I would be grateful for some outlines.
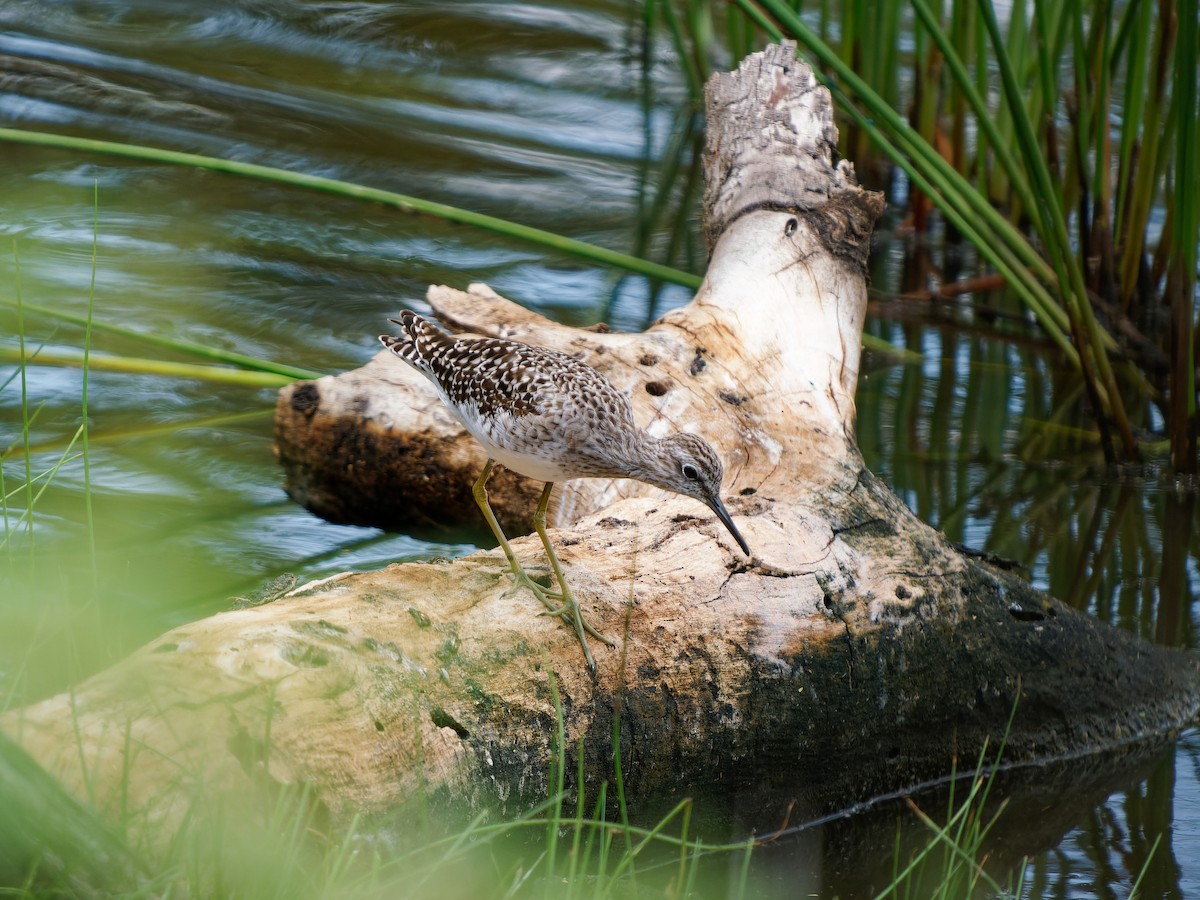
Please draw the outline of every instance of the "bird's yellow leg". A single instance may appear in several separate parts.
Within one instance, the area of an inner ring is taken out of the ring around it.
[[[494,465],[494,460],[489,459],[473,487],[473,496],[493,534],[503,551],[518,586],[525,586],[532,590],[549,610],[557,611],[556,607],[547,599],[547,595],[557,598],[558,597],[536,582],[527,574],[517,560],[513,551],[490,506],[486,485]]]
[[[517,562],[511,547],[498,522],[490,506],[486,485],[494,465],[494,460],[489,458],[486,463],[480,475],[473,486],[473,495],[475,500],[490,528],[501,547],[514,574],[524,576],[524,572]]]
[[[540,537],[560,587],[563,604],[555,611],[574,626],[583,649],[590,669],[594,671],[595,665],[586,642],[585,632],[610,646],[615,646],[615,642],[593,628],[583,617],[577,602],[570,591],[562,568],[546,532],[546,514],[553,486],[553,482],[547,482],[544,487],[542,495],[533,517],[535,529]]]
[[[495,461],[490,458],[473,487],[473,495],[495,537],[505,553],[516,582],[516,587],[526,586],[547,609],[546,615],[557,615],[574,627],[583,649],[589,671],[595,672],[595,663],[586,642],[585,631],[613,646],[613,642],[597,632],[583,620],[577,604],[569,592],[559,563],[545,533],[545,516],[552,484],[548,483],[545,488],[534,519],[563,594],[555,594],[532,580],[517,561],[515,555],[490,506],[486,485]],[[555,605],[550,597],[563,600],[562,605]]]

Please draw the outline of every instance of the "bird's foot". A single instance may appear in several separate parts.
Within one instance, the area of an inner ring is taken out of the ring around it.
[[[561,607],[555,608],[548,600],[564,601],[563,595],[551,590],[528,574],[523,568],[518,567],[510,570],[513,580],[512,585],[503,593],[506,598],[523,589],[527,589],[536,595],[540,601],[548,607],[547,614],[553,614],[561,611]]]
[[[522,569],[517,568],[513,570],[514,582],[513,589],[528,588],[547,609],[538,615],[557,616],[574,628],[584,653],[589,671],[594,675],[596,671],[596,665],[587,643],[586,635],[590,635],[610,647],[616,647],[615,641],[598,631],[584,618],[577,602],[565,584],[561,584],[562,592],[554,592],[535,581]]]
[[[547,604],[547,610],[538,614],[540,616],[560,616],[567,624],[575,625],[574,615],[578,608],[577,602],[573,599],[558,606]],[[616,647],[615,641],[598,631],[584,618],[580,611],[579,622],[585,632],[610,647]]]

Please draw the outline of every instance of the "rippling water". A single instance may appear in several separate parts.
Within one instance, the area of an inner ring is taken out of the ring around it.
[[[640,8],[622,3],[522,4],[39,2],[0,2],[0,124],[196,152],[334,177],[481,211],[626,251],[637,247],[638,212],[668,168],[671,139],[692,116],[667,40],[659,40],[644,71],[637,43]],[[168,335],[327,372],[351,369],[370,357],[385,316],[423,296],[427,284],[485,281],[501,293],[561,320],[639,329],[651,313],[653,285],[476,230],[342,199],[202,171],[0,143],[0,299],[85,314],[95,262],[95,318],[145,334]],[[93,370],[89,380],[90,466],[76,458],[57,469],[25,536],[10,541],[7,602],[0,601],[0,693],[10,706],[62,689],[172,626],[227,608],[231,598],[286,570],[307,576],[471,550],[478,532],[392,535],[320,522],[287,501],[269,448],[274,391]],[[1193,512],[1181,597],[1159,598],[1164,538],[1175,533],[1177,486],[1153,469],[1113,473],[1090,466],[1088,456],[1030,451],[1036,395],[1053,376],[1051,356],[1039,347],[1010,346],[927,317],[904,321],[883,305],[869,329],[924,354],[924,366],[869,363],[860,394],[860,437],[869,461],[922,516],[962,542],[1024,562],[1037,583],[1148,637],[1194,646],[1191,599],[1198,589]],[[1037,854],[1027,872],[1064,897],[1122,894],[1138,871],[1154,833],[1168,829],[1147,875],[1147,897],[1200,892],[1200,744],[1192,731],[1146,775],[1109,799],[1085,797],[1055,848]],[[823,896],[854,891],[863,858],[889,859],[895,810],[817,832],[760,862],[763,885],[808,883]],[[0,446],[21,442],[21,391],[35,416],[33,475],[50,471],[81,419],[82,377],[76,368],[0,366]],[[27,344],[51,351],[81,348],[82,329],[26,309],[21,326]],[[898,285],[903,247],[885,242],[876,249],[874,286],[882,295]],[[703,266],[693,207],[688,206],[675,261]],[[95,348],[134,356],[164,356],[137,340],[96,331]],[[15,346],[19,322],[10,307],[0,307],[0,349]],[[7,530],[16,533],[27,496],[17,491],[7,500]],[[670,222],[652,228],[648,245],[659,255],[672,243]],[[3,467],[5,493],[24,479],[23,462],[9,458]],[[665,289],[658,309],[688,300],[687,291]],[[864,834],[880,842],[863,856]]]

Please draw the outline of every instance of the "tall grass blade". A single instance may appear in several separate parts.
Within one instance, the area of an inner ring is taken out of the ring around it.
[[[701,277],[544,230],[440,203],[333,179],[260,165],[193,154],[114,142],[0,127],[0,140],[112,155],[161,163],[196,168],[286,185],[384,205],[410,215],[429,215],[447,221],[479,228],[566,254],[694,289],[699,287]]]
[[[556,860],[562,801],[565,783],[565,726],[561,698],[558,691],[556,679],[547,659],[545,664],[550,692],[556,720],[551,757],[550,784],[553,791],[553,802],[552,811],[547,820],[546,841],[547,839],[545,886],[546,894],[549,898],[554,895],[554,883],[556,872]]]
[[[89,371],[102,371],[118,373],[194,379],[211,382],[258,388],[278,388],[296,381],[294,377],[262,371],[253,371],[140,358],[82,353],[40,350],[27,356],[20,349],[0,348],[0,361],[6,361],[23,366],[31,364],[82,368],[86,365]]]
[[[29,896],[134,896],[150,879],[146,866],[121,837],[92,810],[73,798],[16,744],[0,732],[0,848],[0,885],[24,884]]]
[[[14,279],[17,309],[18,349],[20,353],[19,367],[21,399],[20,403],[22,419],[21,439],[24,450],[24,467],[26,498],[26,509],[23,518],[27,518],[26,528],[32,540],[33,522],[32,518],[34,505],[32,467],[32,459],[29,451],[30,441],[30,427],[32,420],[29,410],[27,371],[25,363],[25,329],[23,320],[20,257],[17,242],[14,238],[13,246],[14,268]],[[32,545],[29,552],[29,563],[33,564]],[[11,534],[6,527],[5,542],[7,543]]]
[[[89,445],[94,446],[152,437],[170,436],[191,429],[205,431],[228,426],[259,422],[274,415],[274,405],[264,405],[259,408],[233,413],[225,413],[175,421],[127,426],[104,429],[89,429]],[[45,439],[29,446],[28,452],[32,455],[60,450],[68,443],[69,437],[65,436]],[[19,446],[15,443],[7,448],[0,448],[0,461],[17,452]]]
[[[1197,257],[1197,244],[1200,240],[1200,198],[1196,189],[1200,181],[1200,164],[1197,160],[1200,137],[1198,98],[1198,79],[1200,28],[1196,21],[1200,11],[1197,0],[1178,0],[1179,32],[1173,78],[1173,101],[1177,112],[1173,220],[1168,240],[1169,258],[1166,292],[1172,315],[1172,363],[1169,426],[1173,467],[1180,472],[1195,472],[1200,466],[1197,457],[1195,355],[1198,332],[1195,320]]]
[[[95,297],[99,225],[99,194],[98,179],[93,183],[93,228],[87,310],[83,352],[81,398],[82,438],[81,443],[84,483],[85,524],[94,586],[99,581],[99,575],[95,535],[95,524],[92,500],[89,434],[89,414],[88,397],[92,325]]]
[[[834,78],[822,78],[841,107],[912,180],[917,188],[935,200],[953,226],[961,231],[1010,283],[1072,366],[1079,367],[1079,357],[1066,331],[1070,320],[1041,284],[1054,284],[1054,272],[1026,239],[927,143],[820,40],[781,0],[735,0],[750,15],[778,36],[782,30],[771,23],[771,16],[818,61],[832,70]],[[860,111],[846,91],[861,100],[867,112]]]
[[[1129,896],[1129,900],[1138,900],[1141,896],[1141,886],[1150,868],[1151,863],[1154,859],[1162,840],[1163,835],[1160,831],[1156,836],[1146,855],[1141,868],[1130,890]]]
[[[748,895],[751,857],[753,848],[753,841],[746,843],[741,862],[741,866],[739,872],[737,891],[735,896],[740,900],[744,900]]]
[[[68,322],[98,332],[114,335],[125,339],[254,371],[270,372],[294,379],[315,379],[326,373],[256,358],[215,347],[137,330],[107,322],[89,315],[81,316],[65,311],[26,303],[22,306],[25,312],[48,318]],[[15,306],[0,299],[0,306]]]
[[[1018,144],[1026,170],[1031,173],[1034,189],[1042,200],[1033,210],[1035,225],[1050,257],[1071,318],[1072,337],[1078,351],[1083,376],[1102,426],[1106,412],[1112,416],[1119,431],[1126,458],[1137,458],[1138,451],[1108,359],[1107,344],[1092,310],[1077,257],[1073,254],[1060,193],[1055,189],[1047,164],[1038,144],[1024,104],[1025,92],[1020,88],[1014,67],[1007,54],[991,0],[977,0],[977,5],[991,41],[1005,99],[1015,124]]]

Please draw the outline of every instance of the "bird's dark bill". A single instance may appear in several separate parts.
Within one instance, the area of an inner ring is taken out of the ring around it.
[[[713,498],[713,502],[709,504],[711,508],[732,535],[746,556],[749,557],[752,555],[746,542],[734,524],[731,517],[722,502],[719,498]]]

